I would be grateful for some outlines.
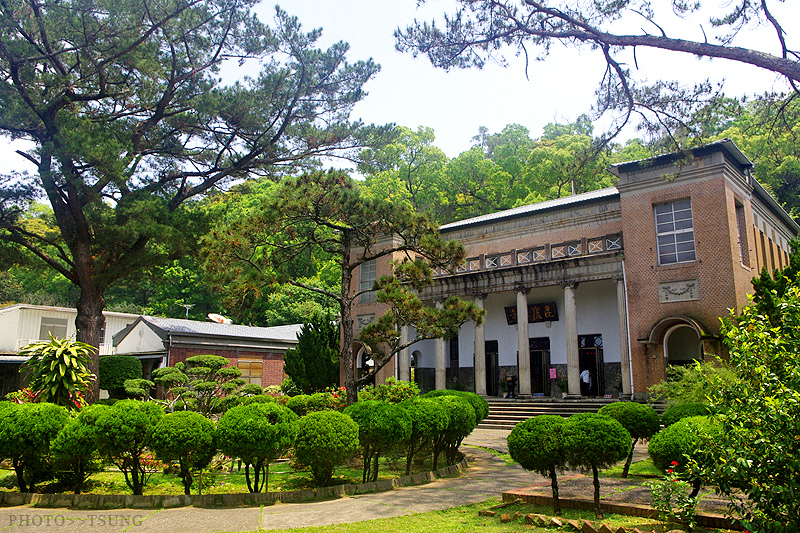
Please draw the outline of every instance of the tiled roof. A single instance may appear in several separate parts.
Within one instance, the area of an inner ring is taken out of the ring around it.
[[[246,338],[276,340],[292,342],[296,341],[301,328],[302,324],[268,327],[255,327],[232,324],[224,324],[183,319],[177,319],[157,317],[143,316],[142,320],[168,333],[179,334]]]
[[[458,229],[465,227],[495,222],[500,220],[533,214],[539,212],[563,207],[579,203],[612,197],[620,195],[618,191],[615,187],[610,187],[585,193],[554,199],[488,214],[443,225],[438,230],[445,232]]]

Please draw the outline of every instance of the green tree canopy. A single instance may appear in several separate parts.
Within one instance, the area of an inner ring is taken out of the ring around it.
[[[298,336],[298,343],[296,347],[287,351],[284,357],[284,371],[305,394],[310,394],[323,391],[338,384],[339,376],[339,347],[340,339],[339,328],[333,321],[331,316],[317,315],[311,317],[310,322],[303,325]]]
[[[77,339],[97,347],[104,320],[105,292],[113,283],[181,255],[194,244],[203,226],[187,201],[214,188],[253,174],[266,175],[324,156],[356,156],[358,150],[369,145],[377,130],[349,120],[350,109],[365,96],[363,85],[379,71],[373,61],[346,62],[347,44],[339,42],[324,50],[316,47],[322,30],[303,31],[297,19],[278,9],[271,28],[249,13],[253,0],[174,2],[166,0],[133,0],[127,3],[109,0],[11,0],[0,7],[0,133],[9,138],[29,140],[35,148],[18,152],[36,167],[35,174],[4,177],[0,183],[0,240],[24,248],[78,287]],[[30,230],[21,222],[29,199],[46,196],[59,232],[56,236]],[[254,67],[254,74],[228,85],[220,81],[220,65],[229,58]],[[97,372],[96,356],[91,371]]]
[[[482,320],[482,312],[472,304],[453,298],[447,299],[442,309],[424,307],[415,292],[431,282],[432,267],[452,267],[464,259],[464,247],[453,241],[442,241],[435,227],[425,215],[401,205],[364,197],[349,176],[339,171],[310,173],[281,183],[273,197],[264,201],[259,212],[211,232],[205,241],[210,263],[222,275],[264,285],[280,281],[324,295],[338,304],[342,339],[339,356],[343,364],[348,403],[356,402],[358,384],[366,383],[403,348],[421,339],[451,336],[466,320]],[[362,294],[377,290],[377,301],[387,304],[389,311],[361,332],[360,341],[370,346],[376,363],[371,372],[359,378],[355,377],[353,304]],[[291,272],[290,267],[299,257],[323,253],[339,265],[339,286],[332,289],[311,285]],[[406,260],[394,263],[394,275],[381,279],[370,289],[354,290],[353,277],[361,265],[371,261],[389,261],[394,254],[402,255]],[[398,327],[413,324],[417,333],[417,338],[401,345]],[[387,350],[379,352],[379,346],[388,346]]]

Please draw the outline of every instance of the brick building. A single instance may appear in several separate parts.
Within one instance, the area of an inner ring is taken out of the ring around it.
[[[643,398],[649,386],[664,379],[667,365],[684,364],[711,354],[724,355],[719,336],[719,318],[747,304],[752,279],[764,266],[770,270],[787,265],[790,241],[797,237],[800,228],[751,175],[752,164],[729,139],[692,150],[690,154],[672,154],[613,166],[609,170],[619,178],[619,186],[521,207],[444,225],[440,229],[443,238],[459,240],[466,247],[468,260],[454,272],[436,272],[435,283],[421,295],[432,306],[451,296],[472,299],[487,312],[485,324],[465,323],[456,338],[419,341],[383,369],[378,379],[394,375],[407,381],[412,374],[423,390],[457,387],[484,395],[498,395],[505,377],[517,378],[520,396],[565,394],[569,397],[610,395]],[[354,313],[357,331],[383,312],[368,292],[362,296]],[[362,291],[391,268],[388,261],[363,265],[358,274]],[[582,391],[580,374],[589,372],[591,384]],[[400,332],[413,338],[413,329]]]
[[[242,378],[248,382],[262,386],[280,385],[284,378],[284,355],[287,350],[296,346],[301,325],[293,325],[270,327],[254,327],[232,324],[142,316],[113,337],[115,353],[119,355],[131,355],[143,361],[144,373],[148,378],[153,369],[165,366],[171,366],[192,356],[204,354],[214,354],[230,359],[232,365],[242,370]]]

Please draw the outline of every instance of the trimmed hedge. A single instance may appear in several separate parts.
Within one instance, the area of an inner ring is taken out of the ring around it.
[[[297,430],[294,443],[294,466],[302,468],[308,467],[316,483],[321,486],[327,486],[330,482],[335,467],[348,459],[358,451],[359,443],[359,425],[348,416],[337,411],[315,411],[301,418],[297,423]]]
[[[106,390],[115,396],[124,397],[124,384],[127,379],[141,379],[143,376],[143,369],[141,361],[131,356],[117,355],[107,355],[99,358],[99,385],[100,389]]]
[[[395,447],[399,447],[409,439],[412,429],[412,421],[406,410],[397,405],[377,400],[369,400],[355,403],[345,409],[344,413],[352,418],[359,427],[359,440],[362,450],[364,467],[362,478],[363,482],[377,481],[378,471],[378,462],[380,455]]]
[[[708,405],[700,403],[686,403],[684,404],[678,404],[671,407],[664,412],[661,420],[663,425],[667,427],[675,423],[684,418],[709,415],[713,412]]]
[[[425,398],[434,398],[444,396],[455,396],[460,397],[468,401],[475,411],[475,424],[476,426],[489,415],[489,406],[487,401],[480,396],[474,393],[464,391],[448,390],[433,390],[422,396]]]

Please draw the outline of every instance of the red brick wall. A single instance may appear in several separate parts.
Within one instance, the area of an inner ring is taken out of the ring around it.
[[[262,387],[274,385],[280,385],[284,378],[284,355],[281,353],[267,353],[251,351],[223,350],[210,350],[206,348],[201,349],[191,348],[182,348],[174,347],[170,350],[169,357],[169,362],[171,366],[180,361],[183,362],[188,358],[196,355],[209,354],[217,355],[227,358],[231,361],[231,366],[236,366],[240,357],[246,357],[249,361],[253,357],[260,357],[262,361]]]

